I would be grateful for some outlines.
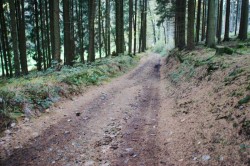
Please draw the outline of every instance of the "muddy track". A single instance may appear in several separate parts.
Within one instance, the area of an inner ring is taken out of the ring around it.
[[[151,55],[144,61],[137,68],[126,75],[108,84],[98,88],[93,94],[93,100],[87,101],[88,96],[81,97],[78,101],[80,116],[76,116],[75,113],[66,106],[66,111],[72,111],[72,115],[63,118],[57,123],[51,126],[38,136],[30,140],[27,140],[25,145],[18,149],[11,150],[11,154],[1,161],[0,165],[16,165],[20,166],[37,165],[87,165],[147,165],[149,166],[158,165],[157,154],[160,150],[157,141],[157,137],[158,113],[161,102],[159,86],[160,80],[160,57],[157,55]]]

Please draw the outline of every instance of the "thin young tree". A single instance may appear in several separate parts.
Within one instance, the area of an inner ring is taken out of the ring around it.
[[[101,8],[101,0],[98,0],[98,39],[99,53],[99,57],[101,60],[102,50],[102,36],[101,29],[102,29],[101,22],[101,18],[102,20],[101,15],[102,17],[101,11],[102,13]]]
[[[230,20],[229,22],[230,16],[230,2],[231,4],[230,0],[227,0],[226,5],[226,13],[225,28],[224,41],[229,41],[229,32]]]
[[[239,9],[240,5],[239,4],[239,0],[236,0],[236,4],[237,2],[236,7],[236,14],[235,18],[236,16],[235,27],[235,35],[236,37],[238,27],[238,23],[239,13]]]
[[[110,56],[111,54],[111,50],[110,45],[111,41],[110,34],[110,0],[106,0],[106,23],[105,27],[107,28],[105,28],[106,34],[106,39],[107,51],[107,55],[105,56]]]
[[[134,17],[134,56],[136,54],[137,42],[137,4],[138,4],[137,0],[135,0],[134,7],[135,12]]]
[[[59,5],[59,0],[53,0],[53,22],[54,36],[53,34],[54,40],[53,38],[54,44],[54,61],[58,63],[60,63],[61,59],[60,58],[60,52],[61,54],[60,47],[60,33],[59,16],[59,10],[60,12]]]
[[[201,0],[198,0],[198,9],[197,14],[196,29],[196,42],[198,43],[200,39],[200,27],[201,23],[200,25],[201,15]]]
[[[90,0],[88,1],[89,3],[89,19],[88,17],[89,21],[89,42],[88,57],[88,61],[90,62],[94,62],[95,60],[95,26],[94,28],[95,23],[95,19],[96,5],[96,0]]]
[[[132,40],[133,26],[133,0],[129,0],[129,43],[128,41],[129,45],[129,55],[131,55],[132,51]]]
[[[202,30],[201,41],[204,41],[206,37],[206,33],[207,19],[207,0],[203,0],[203,9],[202,24]]]

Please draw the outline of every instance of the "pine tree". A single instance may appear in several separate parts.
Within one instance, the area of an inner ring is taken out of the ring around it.
[[[247,34],[248,30],[248,26],[249,10],[249,0],[242,0],[241,19],[240,23],[239,38],[241,40],[246,40],[248,38]]]
[[[187,40],[187,49],[191,50],[194,49],[194,27],[195,11],[195,5],[194,0],[188,0],[188,25]]]
[[[209,47],[215,47],[215,0],[208,0],[208,16],[207,31],[207,40],[206,40],[208,48]]]
[[[16,11],[15,4],[14,0],[10,0],[12,1],[9,1],[10,10],[11,24],[11,35],[13,42],[14,61],[15,75],[16,76],[20,76],[20,64],[19,57],[18,44],[17,29],[16,24],[17,26],[16,15]]]
[[[123,0],[115,0],[116,20],[116,50],[117,54],[121,54],[124,53],[124,19],[123,4]]]
[[[95,60],[95,45],[94,47],[95,41],[95,33],[94,24],[96,8],[96,1],[94,0],[90,0],[88,1],[89,3],[89,41],[88,60],[90,62],[94,62]]]

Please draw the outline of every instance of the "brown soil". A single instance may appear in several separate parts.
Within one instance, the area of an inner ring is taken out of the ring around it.
[[[194,82],[182,83],[181,86],[173,84],[167,76],[175,67],[178,63],[173,59],[166,65],[166,59],[154,54],[150,54],[142,59],[139,66],[125,75],[101,86],[91,88],[82,96],[75,97],[72,101],[65,101],[53,108],[48,115],[45,115],[37,119],[21,123],[6,132],[6,136],[0,139],[1,160],[0,165],[15,165],[22,166],[34,165],[38,166],[51,165],[76,165],[95,166],[99,165],[106,166],[110,165],[119,166],[127,165],[132,166],[177,165],[247,165],[239,151],[238,145],[229,144],[227,138],[234,136],[232,126],[224,119],[217,121],[215,117],[209,110],[211,107],[211,102],[215,102],[217,99],[206,95],[209,90],[213,89],[214,85],[207,82],[198,85]]]

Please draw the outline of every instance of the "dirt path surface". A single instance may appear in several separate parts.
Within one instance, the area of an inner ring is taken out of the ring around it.
[[[91,88],[81,96],[75,97],[71,100],[66,100],[57,104],[51,109],[50,114],[15,125],[11,129],[6,131],[6,136],[0,139],[0,165],[21,166],[45,166],[49,165],[64,166],[170,166],[207,165],[211,166],[224,165],[250,165],[250,141],[241,135],[238,128],[233,125],[220,110],[230,110],[235,109],[235,113],[249,110],[249,107],[233,107],[238,100],[226,95],[231,93],[230,87],[222,88],[224,84],[223,79],[230,71],[218,70],[211,75],[210,79],[199,79],[207,68],[197,68],[197,80],[196,76],[188,81],[184,80],[177,83],[173,82],[170,76],[175,72],[180,65],[176,58],[163,58],[155,54],[150,54],[142,58],[138,67],[124,75],[100,86]]]
[[[158,125],[159,120],[162,100],[161,79],[161,59],[159,55],[152,54],[142,59],[138,67],[124,76],[114,80],[112,82],[90,90],[82,96],[76,98],[71,101],[66,101],[56,108],[55,112],[36,120],[22,124],[17,132],[9,132],[6,137],[2,139],[1,145],[2,165],[39,165],[43,166],[48,165],[101,165],[105,166],[110,165],[146,165],[150,166],[157,165],[172,165],[168,162],[159,160],[162,156],[164,158],[168,157],[159,155],[163,144]],[[78,112],[77,116],[75,112]]]

